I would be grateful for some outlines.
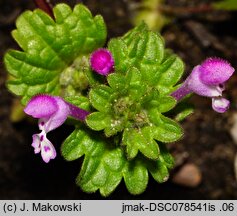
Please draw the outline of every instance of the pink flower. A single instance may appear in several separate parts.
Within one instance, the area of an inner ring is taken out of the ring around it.
[[[175,91],[171,95],[178,100],[182,99],[183,97],[192,92],[202,96],[211,97],[212,99],[212,106],[215,111],[221,113],[225,112],[229,108],[230,102],[226,99],[222,98],[222,93],[225,88],[225,82],[231,77],[235,70],[228,62],[222,59],[216,58],[207,58],[202,64],[195,67],[180,88]]]
[[[36,154],[41,152],[42,159],[47,163],[52,159],[56,158],[56,152],[54,147],[52,143],[46,137],[47,133],[55,129],[63,124],[66,120],[69,115],[75,118],[80,120],[84,120],[89,113],[88,112],[73,105],[65,101],[61,97],[46,95],[38,95],[31,98],[24,110],[25,113],[35,118],[38,118],[39,120],[38,126],[41,131],[39,134],[35,134],[32,136],[33,140],[32,145],[34,148],[35,155]]]

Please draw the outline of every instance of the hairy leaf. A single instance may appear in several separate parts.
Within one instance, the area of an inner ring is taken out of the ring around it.
[[[26,11],[17,19],[16,24],[17,29],[12,32],[14,38],[22,49],[24,51],[11,50],[7,52],[4,58],[5,65],[12,77],[8,84],[10,90],[17,95],[22,96],[22,101],[24,105],[27,102],[29,98],[38,93],[48,93],[56,95],[61,94],[61,87],[59,83],[60,76],[67,68],[71,66],[78,57],[86,55],[95,49],[102,46],[104,44],[106,37],[106,28],[102,16],[97,16],[93,18],[89,10],[84,6],[80,4],[76,6],[72,11],[70,7],[65,4],[58,4],[53,10],[54,12],[55,22],[50,16],[38,9],[31,11]]]
[[[124,178],[125,183],[127,188],[130,193],[136,195],[141,193],[144,192],[147,186],[148,182],[148,172],[146,168],[141,160],[137,159],[137,160],[132,161],[129,163],[127,165],[125,169]]]

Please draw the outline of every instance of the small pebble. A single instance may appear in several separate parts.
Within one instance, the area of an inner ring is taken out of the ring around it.
[[[174,175],[172,179],[172,181],[173,183],[187,187],[194,188],[198,186],[201,183],[202,179],[202,175],[200,170],[196,165],[189,163],[190,164],[186,164],[179,169]]]

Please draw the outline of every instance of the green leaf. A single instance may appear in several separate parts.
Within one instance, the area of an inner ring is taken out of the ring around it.
[[[125,35],[124,40],[126,43],[128,51],[128,57],[130,58],[131,66],[137,67],[141,72],[143,78],[146,82],[150,84],[155,85],[160,75],[159,72],[159,68],[164,56],[164,42],[160,35],[153,33],[155,32],[148,31],[147,26],[146,28],[144,23],[140,26],[131,31],[130,36]]]
[[[160,114],[159,113],[156,109],[154,109],[149,111],[149,118],[154,125],[152,131],[153,129],[153,135],[154,139],[155,139],[162,142],[173,142],[179,140],[183,135],[183,130],[180,125],[173,120],[170,119]]]
[[[107,177],[107,172],[105,171],[103,165],[102,168],[104,170],[101,170],[100,162],[100,159],[96,157],[96,158],[89,156],[88,156],[84,159],[80,173],[77,178],[76,183],[80,186],[82,190],[88,193],[91,193],[97,191],[99,187],[100,184],[101,186],[101,180],[103,183],[103,179],[102,178],[104,177],[105,182]],[[92,180],[92,179],[94,176],[94,174],[96,174],[95,179],[95,181],[97,176],[97,180],[99,181],[97,185],[94,184]],[[99,178],[98,174],[97,174],[97,170],[101,171],[101,178]]]
[[[160,152],[160,156],[159,158],[162,163],[165,163],[166,167],[169,169],[173,168],[174,164],[174,159],[170,153],[169,152],[167,148],[165,143],[163,143],[159,142]]]
[[[97,157],[86,156],[84,160],[80,174],[84,176],[83,177],[82,179],[80,175],[79,177],[80,181],[80,185],[84,191],[88,186],[86,185],[91,185],[91,184],[98,188],[104,186],[108,177],[108,172],[103,163],[101,163],[101,160]],[[89,178],[89,179],[87,178],[88,176]]]
[[[166,147],[166,144],[162,143],[159,142],[160,152],[159,159],[156,161],[152,161],[144,160],[144,163],[154,179],[159,183],[161,183],[167,181],[169,177],[169,169],[173,168],[174,164],[174,160],[172,156],[169,153]]]
[[[182,61],[179,57],[172,53],[167,51],[160,68],[160,73],[161,75],[158,82],[156,86],[160,93],[163,94],[169,94],[174,90],[173,86],[179,81],[183,73],[184,69],[184,65]]]
[[[184,108],[182,112],[178,113],[175,117],[175,120],[179,122],[183,121],[185,118],[193,113],[193,106],[190,105],[190,106]]]
[[[137,68],[133,67],[131,68],[130,68],[126,75],[125,80],[125,81],[130,88],[134,87],[132,86],[137,86],[141,85],[142,77],[139,70]]]
[[[160,113],[164,113],[169,111],[174,108],[177,102],[176,101],[173,97],[169,96],[157,96],[152,100],[146,103],[145,106],[148,110],[153,109],[157,109]]]
[[[128,56],[128,52],[127,47],[124,41],[120,39],[112,39],[109,41],[108,48],[111,52],[115,62],[115,69],[116,73],[125,73],[128,69],[130,65],[130,62]]]
[[[138,143],[139,149],[143,155],[144,155],[150,159],[157,160],[159,156],[160,152],[159,151],[159,147],[153,138],[153,132],[151,127],[147,126],[148,127],[144,127],[141,129],[140,140]]]
[[[119,148],[113,148],[103,152],[102,154],[93,156],[87,155],[83,163],[81,171],[77,179],[77,182],[84,192],[94,192],[99,189],[102,196],[108,196],[112,192],[113,192],[118,185],[122,179],[122,170],[125,164],[124,158],[122,152]]]
[[[108,137],[115,135],[119,132],[121,132],[124,128],[124,122],[123,120],[119,120],[113,119],[111,118],[110,124],[107,124],[107,126],[104,131],[104,132],[107,138]]]
[[[61,147],[61,151],[63,156],[66,160],[71,161],[79,158],[85,154],[91,153],[94,148],[95,148],[96,142],[97,140],[93,138],[92,134],[89,133],[88,130],[84,129],[81,127],[77,129],[66,139]]]
[[[147,90],[145,85],[143,84],[142,80],[142,76],[140,72],[137,68],[133,67],[131,67],[128,71],[125,77],[126,89],[128,89],[129,94],[131,99],[135,101],[139,100],[140,101],[142,96],[145,94],[146,90]]]
[[[167,167],[166,167],[164,163],[163,163],[159,160],[152,162],[151,161],[147,161],[146,163],[149,171],[154,179],[159,183],[165,182],[168,179],[169,175],[169,171]]]
[[[89,93],[89,98],[91,103],[93,107],[102,112],[107,112],[111,106],[110,99],[111,96],[113,92],[111,88],[105,85],[101,85],[91,89]]]
[[[101,187],[100,190],[101,195],[105,197],[112,193],[120,183],[122,179],[121,173],[110,173],[107,179],[106,184]]]
[[[140,130],[133,129],[127,130],[124,131],[123,135],[122,144],[126,146],[126,151],[128,160],[135,158],[137,155],[138,151],[139,151],[148,158],[150,159],[157,160],[159,156],[159,148],[157,144],[153,139],[153,135],[152,133],[153,131],[149,128],[151,127],[145,127]]]
[[[88,126],[92,129],[97,131],[102,130],[109,126],[111,123],[111,117],[105,114],[106,113],[99,112],[95,112],[91,114],[86,117],[86,122]]]
[[[137,159],[128,163],[124,172],[124,179],[126,186],[128,190],[131,194],[136,195],[144,192],[147,186],[148,182],[148,172],[142,160]]]
[[[107,78],[108,83],[112,89],[116,90],[117,91],[123,91],[121,90],[125,89],[126,85],[126,81],[125,76],[121,76],[121,74],[117,73],[114,73],[110,74]]]
[[[193,109],[194,109],[193,105],[186,103],[182,103],[182,102],[178,104],[173,111],[175,114],[176,112],[175,119],[175,120],[180,122],[184,120],[185,118],[193,113]]]
[[[162,113],[166,112],[174,108],[176,104],[176,100],[173,97],[169,96],[163,96],[165,97],[161,97],[159,100],[160,104],[159,104],[158,108],[161,114]]]
[[[56,95],[60,95],[60,87],[59,82],[60,74],[68,67],[72,64],[74,60],[80,56],[86,55],[90,52],[99,47],[103,46],[106,38],[106,28],[103,20],[101,16],[97,16],[93,18],[91,14],[87,8],[80,4],[76,6],[73,11],[65,4],[59,4],[54,8],[55,22],[50,16],[38,9],[31,11],[26,11],[17,19],[16,24],[17,29],[12,32],[14,38],[22,49],[23,51],[9,50],[4,57],[4,62],[7,69],[13,78],[8,84],[9,89],[14,93],[23,97],[22,102],[25,104],[29,98],[38,93],[48,93]]]
[[[224,10],[237,10],[237,4],[236,0],[221,0],[223,1],[219,1],[217,2],[212,4],[214,8]]]
[[[126,154],[128,159],[132,159],[136,157],[138,153],[138,150],[137,141],[140,141],[136,139],[136,136],[137,134],[135,130],[124,129],[126,130],[123,133],[122,141],[122,145],[126,146]]]

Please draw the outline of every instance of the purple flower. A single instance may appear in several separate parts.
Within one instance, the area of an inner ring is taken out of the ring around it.
[[[235,70],[228,62],[222,59],[218,58],[207,58],[202,64],[195,67],[180,88],[179,88],[174,92],[171,95],[178,100],[182,99],[183,97],[192,92],[202,96],[211,97],[212,99],[212,106],[215,111],[221,113],[225,112],[229,108],[230,102],[226,99],[222,97],[222,93],[225,88],[225,82],[231,77]]]
[[[41,152],[42,159],[47,163],[52,159],[56,158],[56,152],[54,147],[52,143],[46,137],[47,133],[55,129],[63,124],[66,120],[69,115],[75,118],[80,120],[84,120],[89,113],[88,112],[73,105],[65,101],[61,98],[57,96],[43,95],[38,95],[31,98],[24,110],[25,113],[39,119],[38,125],[41,133],[32,135],[33,140],[32,145],[34,148],[35,155],[36,154]]]
[[[102,75],[106,76],[114,70],[114,60],[111,53],[107,49],[101,48],[92,53],[90,59],[90,64],[92,69],[96,72]]]

